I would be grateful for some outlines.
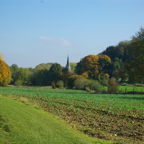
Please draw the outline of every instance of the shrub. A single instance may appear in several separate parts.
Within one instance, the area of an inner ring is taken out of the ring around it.
[[[94,90],[96,93],[101,93],[103,90],[103,86],[97,81],[93,82],[93,83],[91,87],[93,91]]]
[[[51,85],[54,90],[56,88],[54,80],[52,83],[51,81]]]
[[[110,80],[109,78],[107,85],[108,89],[108,93],[112,93],[110,94],[114,93],[117,93],[119,91],[118,87],[118,83],[114,77],[113,76]]]
[[[59,88],[63,88],[64,87],[64,83],[61,79],[60,81],[57,81],[56,86]]]
[[[88,88],[95,91],[97,93],[101,93],[103,91],[103,87],[98,81],[94,80],[85,80],[85,88]]]
[[[73,88],[76,80],[79,79],[83,79],[83,76],[79,75],[73,75],[69,77],[68,76],[67,83],[67,87],[69,88]]]
[[[87,79],[82,78],[84,79],[79,79],[75,80],[75,85],[74,83],[75,89],[80,89],[84,90],[85,88],[85,80]]]

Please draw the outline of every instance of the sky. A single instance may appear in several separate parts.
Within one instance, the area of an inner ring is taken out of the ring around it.
[[[30,67],[34,68],[37,64],[43,63],[56,62],[64,66],[66,65],[67,58],[68,54],[70,62],[79,62],[81,59],[90,54],[96,55],[100,53],[110,46],[115,46],[121,41],[127,40],[131,40],[131,38],[135,33],[139,31],[141,27],[144,27],[144,0],[0,0],[0,53],[2,52],[5,58],[5,62],[10,66],[13,64],[16,64],[20,67],[26,68]]]

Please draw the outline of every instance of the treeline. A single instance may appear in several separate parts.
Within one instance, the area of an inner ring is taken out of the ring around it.
[[[70,63],[71,69],[69,73],[66,68],[57,63],[48,63],[44,64],[44,63],[37,65],[34,69],[32,68],[20,68],[15,64],[14,63],[11,67],[10,65],[11,73],[11,78],[12,76],[11,84],[20,85],[50,85],[54,80],[55,84],[58,80],[60,80],[64,81],[65,86],[66,84],[67,78],[72,75],[81,75],[85,78],[97,80],[101,82],[102,81],[109,78],[114,77],[118,80],[119,78],[122,81],[128,80],[129,76],[127,71],[125,68],[125,62],[129,61],[132,57],[128,50],[128,48],[131,42],[129,41],[123,41],[125,42],[121,42],[116,46],[109,46],[106,50],[101,53],[97,55],[89,55],[82,58],[80,62],[76,63]]]
[[[121,81],[122,82],[126,81],[132,83],[144,83],[144,73],[143,75],[144,69],[144,30],[142,27],[139,32],[134,36],[132,37],[131,41],[123,41],[119,42],[116,46],[111,46],[107,47],[104,51],[97,55],[90,55],[86,56],[83,58],[77,63],[70,63],[71,67],[71,71],[70,72],[64,67],[57,63],[50,63],[44,64],[44,63],[39,65],[34,68],[20,68],[15,64],[11,65],[9,70],[8,66],[5,63],[5,68],[2,58],[2,54],[0,57],[0,82],[1,86],[6,84],[7,83],[18,85],[48,85],[55,84],[59,81],[63,82],[65,87],[69,82],[69,87],[72,87],[71,83],[75,83],[74,82],[76,79],[81,78],[97,80],[102,83],[103,83],[107,80],[112,78],[113,76],[117,80]],[[10,74],[11,76],[11,81],[10,78]]]
[[[20,68],[15,64],[14,63],[11,67],[10,65],[11,75],[11,79],[10,84],[19,85],[41,85],[45,86],[47,85],[51,85],[51,82],[56,81],[58,81],[60,79],[64,81],[66,81],[66,77],[70,76],[70,75],[74,74],[74,70],[76,66],[76,63],[70,63],[72,69],[70,70],[73,72],[67,72],[67,70],[66,68],[61,66],[60,64],[56,63],[43,63],[38,65],[34,68]]]
[[[143,72],[144,68],[144,61],[143,63],[144,57],[144,30],[142,27],[139,32],[136,35],[132,37],[131,41],[123,41],[119,42],[116,46],[111,46],[107,47],[104,51],[97,55],[90,55],[86,56],[83,58],[77,63],[71,63],[71,68],[72,68],[71,72],[67,72],[66,68],[61,66],[61,65],[56,63],[54,64],[50,63],[46,64],[42,64],[38,65],[35,69],[30,69],[14,68],[15,65],[11,66],[12,75],[13,83],[17,82],[21,82],[22,84],[43,85],[50,85],[52,81],[58,82],[56,81],[61,80],[63,80],[65,84],[67,80],[67,78],[71,75],[81,75],[85,78],[97,80],[101,82],[102,82],[109,78],[114,77],[118,80],[122,82],[126,81],[130,83],[143,83],[144,81],[144,76]],[[15,77],[16,74],[16,79]]]
[[[120,79],[122,81],[128,80],[130,81],[131,80],[127,70],[125,67],[125,63],[129,61],[132,57],[128,50],[128,48],[131,42],[129,41],[122,41],[124,42],[120,42],[117,46],[109,46],[106,50],[101,53],[97,55],[89,55],[82,58],[80,62],[76,63],[70,63],[71,67],[71,72],[68,72],[64,66],[63,68],[60,64],[56,63],[50,63],[44,64],[44,63],[37,65],[34,69],[32,68],[19,68],[15,63],[11,66],[10,66],[12,81],[11,79],[11,84],[20,85],[51,85],[51,82],[55,81],[56,82],[59,80],[63,80],[65,84],[67,79],[70,75],[81,75],[85,78],[92,79],[100,81],[104,81],[104,80],[109,78],[114,77],[118,80]]]

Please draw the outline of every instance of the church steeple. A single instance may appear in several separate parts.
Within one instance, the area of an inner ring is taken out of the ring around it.
[[[67,61],[66,67],[69,72],[71,68],[70,65],[69,60],[69,56],[68,54]]]

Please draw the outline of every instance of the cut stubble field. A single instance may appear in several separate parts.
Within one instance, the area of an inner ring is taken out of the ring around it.
[[[129,143],[144,143],[144,95],[112,94],[91,94],[85,91],[76,90],[60,89],[35,88],[28,88],[0,88],[0,94],[3,96],[8,96],[12,97],[16,99],[21,99],[22,102],[27,101],[36,105],[40,107],[46,111],[58,116],[72,126],[81,131],[93,137],[96,137],[102,139],[113,141]]]

